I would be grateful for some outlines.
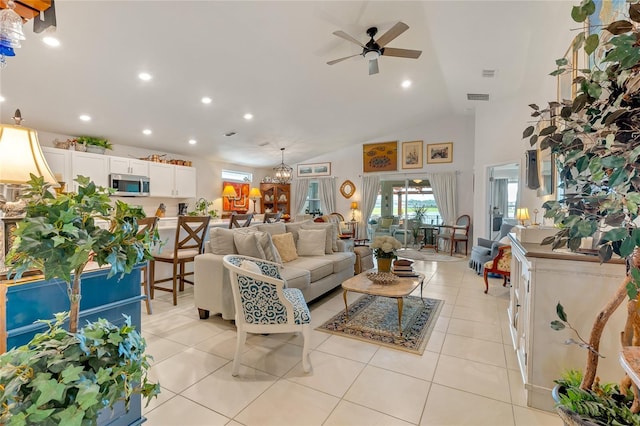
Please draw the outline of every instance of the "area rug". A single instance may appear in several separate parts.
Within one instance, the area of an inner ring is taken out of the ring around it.
[[[460,255],[449,256],[443,253],[436,253],[434,250],[430,249],[417,250],[413,249],[405,249],[399,250],[397,252],[398,257],[410,259],[414,260],[433,261],[457,261],[464,260],[466,256]]]
[[[421,355],[424,351],[429,338],[443,304],[442,300],[408,296],[404,297],[402,321],[402,336],[398,331],[398,321],[397,300],[393,298],[364,295],[349,306],[349,321],[345,320],[345,314],[344,310],[320,326],[316,330],[327,332]]]

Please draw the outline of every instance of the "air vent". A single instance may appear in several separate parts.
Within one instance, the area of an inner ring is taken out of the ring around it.
[[[236,135],[237,133],[233,131],[231,131],[224,134],[224,135],[228,137],[230,137]]]
[[[263,147],[269,144],[269,142],[264,142],[260,144],[257,146]]]
[[[489,101],[489,94],[473,94],[469,93],[468,95],[467,93],[467,99],[471,101]]]
[[[483,69],[482,72],[482,77],[487,78],[494,78],[496,73],[496,71],[491,69]]]

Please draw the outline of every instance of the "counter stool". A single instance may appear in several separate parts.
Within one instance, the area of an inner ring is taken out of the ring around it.
[[[150,287],[149,270],[149,261],[147,261],[141,269],[143,276],[142,286],[144,287],[144,293],[146,297],[145,303],[146,305],[147,314],[152,314],[152,309],[150,301],[151,295]],[[142,218],[137,219],[138,229],[137,236],[146,232],[152,235],[155,231],[159,218],[155,216]]]

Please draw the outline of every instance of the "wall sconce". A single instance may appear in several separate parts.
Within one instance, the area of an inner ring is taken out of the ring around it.
[[[519,219],[522,226],[525,226],[525,221],[530,219],[528,208],[518,208],[516,214],[516,218],[518,221]]]
[[[255,188],[251,188],[249,195],[249,199],[253,201],[253,213],[256,214],[256,204],[257,200],[261,198],[261,193],[259,189],[260,188],[253,187]]]
[[[356,211],[358,207],[358,203],[354,201],[352,202],[351,203],[350,208],[352,212],[352,216],[351,221],[354,222],[356,221],[355,216],[355,211]]]

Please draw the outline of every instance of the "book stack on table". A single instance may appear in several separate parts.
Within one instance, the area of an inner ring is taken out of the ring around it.
[[[404,259],[396,259],[393,264],[391,272],[396,275],[400,277],[417,277],[418,275],[413,269],[413,261],[408,260]]]

